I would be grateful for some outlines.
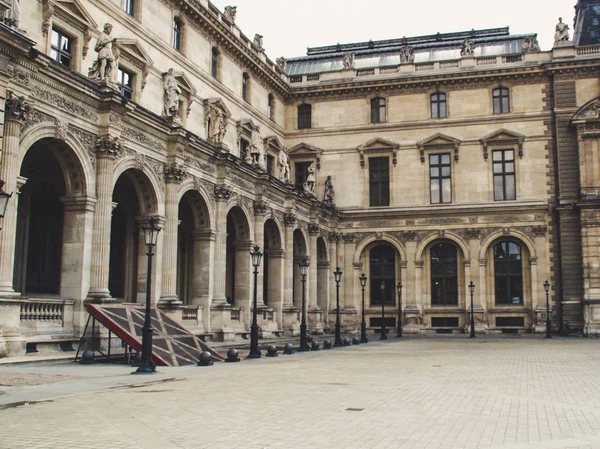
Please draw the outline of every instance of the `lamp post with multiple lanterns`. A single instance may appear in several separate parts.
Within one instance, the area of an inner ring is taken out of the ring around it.
[[[546,307],[547,311],[546,324],[546,337],[544,338],[548,339],[552,338],[551,335],[551,317],[550,312],[549,297],[549,293],[551,285],[550,284],[548,280],[547,279],[543,285],[545,290],[546,298]]]
[[[343,346],[341,338],[340,308],[340,302],[339,293],[341,278],[343,273],[338,266],[334,272],[334,276],[336,284],[336,315],[335,334],[334,347],[341,347]]]
[[[471,303],[471,310],[470,319],[471,325],[470,338],[474,338],[476,337],[475,332],[474,311],[474,306],[473,297],[475,288],[475,284],[471,281],[468,287],[469,287]]]
[[[142,361],[135,373],[139,373],[146,374],[155,372],[155,366],[152,360],[152,344],[153,328],[151,322],[151,290],[153,249],[157,243],[158,235],[162,228],[156,226],[156,218],[150,217],[147,226],[142,227],[145,238],[145,243],[148,249],[147,258],[146,302],[144,325],[142,329]]]
[[[302,288],[302,315],[300,329],[300,344],[299,351],[305,352],[310,350],[307,343],[307,325],[306,321],[305,290],[306,277],[308,272],[309,264],[309,259],[304,257],[298,264],[300,269]]]
[[[382,319],[380,340],[387,340],[386,328],[385,323],[385,296],[386,282],[383,280],[381,280],[380,283],[381,296],[382,308],[382,316],[381,321]]]
[[[366,335],[366,331],[365,310],[365,289],[367,281],[366,275],[363,272],[359,278],[362,291],[362,309],[361,332],[361,338],[360,343],[368,343],[368,339]]]
[[[402,328],[403,324],[402,303],[402,287],[403,287],[401,283],[398,283],[396,287],[397,288],[398,302],[398,321],[397,334],[396,338],[401,338],[403,337],[402,333],[403,329]]]
[[[257,312],[257,284],[258,268],[260,265],[263,254],[260,252],[260,248],[257,244],[250,252],[253,266],[254,268],[254,278],[253,301],[253,317],[251,327],[251,339],[250,352],[247,358],[254,359],[261,358],[261,352],[258,347],[258,335]]]

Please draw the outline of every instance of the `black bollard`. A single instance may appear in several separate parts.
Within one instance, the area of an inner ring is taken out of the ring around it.
[[[278,352],[276,346],[272,345],[269,345],[267,351],[267,357],[276,357],[278,356]]]
[[[284,355],[290,355],[295,353],[295,351],[294,347],[292,343],[287,343],[284,348]]]
[[[311,344],[311,350],[314,351],[319,351],[320,349],[320,345],[318,341],[314,340],[313,340]]]
[[[332,345],[332,344],[331,340],[327,339],[323,342],[323,349],[327,349],[325,350],[331,349]]]
[[[211,353],[207,351],[202,351],[199,358],[199,363],[198,361],[197,366],[201,366],[204,367],[209,366],[213,366],[214,364]]]
[[[343,342],[344,347],[345,346],[349,346],[351,345],[351,341],[349,337],[344,337],[342,342]]]
[[[352,345],[359,345],[360,343],[360,338],[358,336],[354,336],[352,339]]]
[[[227,355],[226,362],[240,362],[239,356],[237,350],[232,348],[227,352]]]

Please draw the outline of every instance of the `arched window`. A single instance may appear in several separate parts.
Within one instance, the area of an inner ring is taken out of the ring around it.
[[[175,17],[173,23],[173,44],[172,44],[174,49],[179,50],[181,49],[182,23],[181,20],[177,17]]]
[[[431,118],[447,118],[447,102],[445,93],[436,93],[431,95],[430,99],[431,101]]]
[[[248,73],[243,73],[242,80],[242,98],[244,101],[248,101],[249,78],[249,77]]]
[[[495,288],[495,299],[497,305],[523,305],[523,285],[522,262],[522,250],[520,245],[512,241],[502,241],[494,246],[494,266]]]
[[[395,291],[396,287],[395,276],[395,250],[392,246],[383,244],[373,247],[370,251],[370,301],[371,305],[381,305],[383,298],[386,305],[395,305]],[[381,286],[381,282],[385,282],[385,289],[382,293]]]
[[[371,123],[382,123],[386,121],[386,99],[381,97],[376,97],[371,100]]]
[[[219,50],[215,47],[213,47],[211,51],[211,75],[215,78],[219,77],[218,76],[218,66]]]
[[[498,88],[493,90],[492,94],[493,96],[493,110],[494,114],[510,113],[509,88]]]
[[[431,247],[430,252],[431,296],[431,302],[432,306],[458,306],[458,280],[457,257],[457,248],[453,244],[447,243],[440,243]]]
[[[312,120],[312,106],[309,104],[302,104],[298,106],[298,129],[310,129]]]

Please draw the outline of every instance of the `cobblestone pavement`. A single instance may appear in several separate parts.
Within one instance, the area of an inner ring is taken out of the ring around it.
[[[59,374],[90,377],[50,384],[44,391],[37,387],[3,387],[2,404],[28,396],[29,405],[0,405],[0,448],[78,448],[123,448],[164,449],[178,448],[227,449],[350,449],[421,448],[600,449],[600,340],[512,338],[418,338],[371,343],[355,347],[234,363],[220,363],[212,367],[162,368],[160,374],[142,378],[147,385],[127,385],[140,382],[140,376],[128,376],[131,368],[120,366],[39,365],[5,367],[1,371]],[[34,403],[35,395],[49,400]]]

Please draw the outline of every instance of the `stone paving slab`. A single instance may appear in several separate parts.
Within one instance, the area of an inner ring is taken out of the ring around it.
[[[236,363],[219,363],[212,367],[161,368],[160,374],[144,377],[128,375],[130,367],[65,365],[27,366],[27,371],[79,376],[85,378],[30,388],[28,392],[6,386],[0,400],[7,405],[27,393],[32,400],[48,400],[0,409],[0,448],[84,448],[305,449],[463,448],[468,449],[600,449],[600,340],[570,339],[414,339],[372,342],[367,345]],[[0,367],[0,373],[12,368],[15,373],[24,367]]]

